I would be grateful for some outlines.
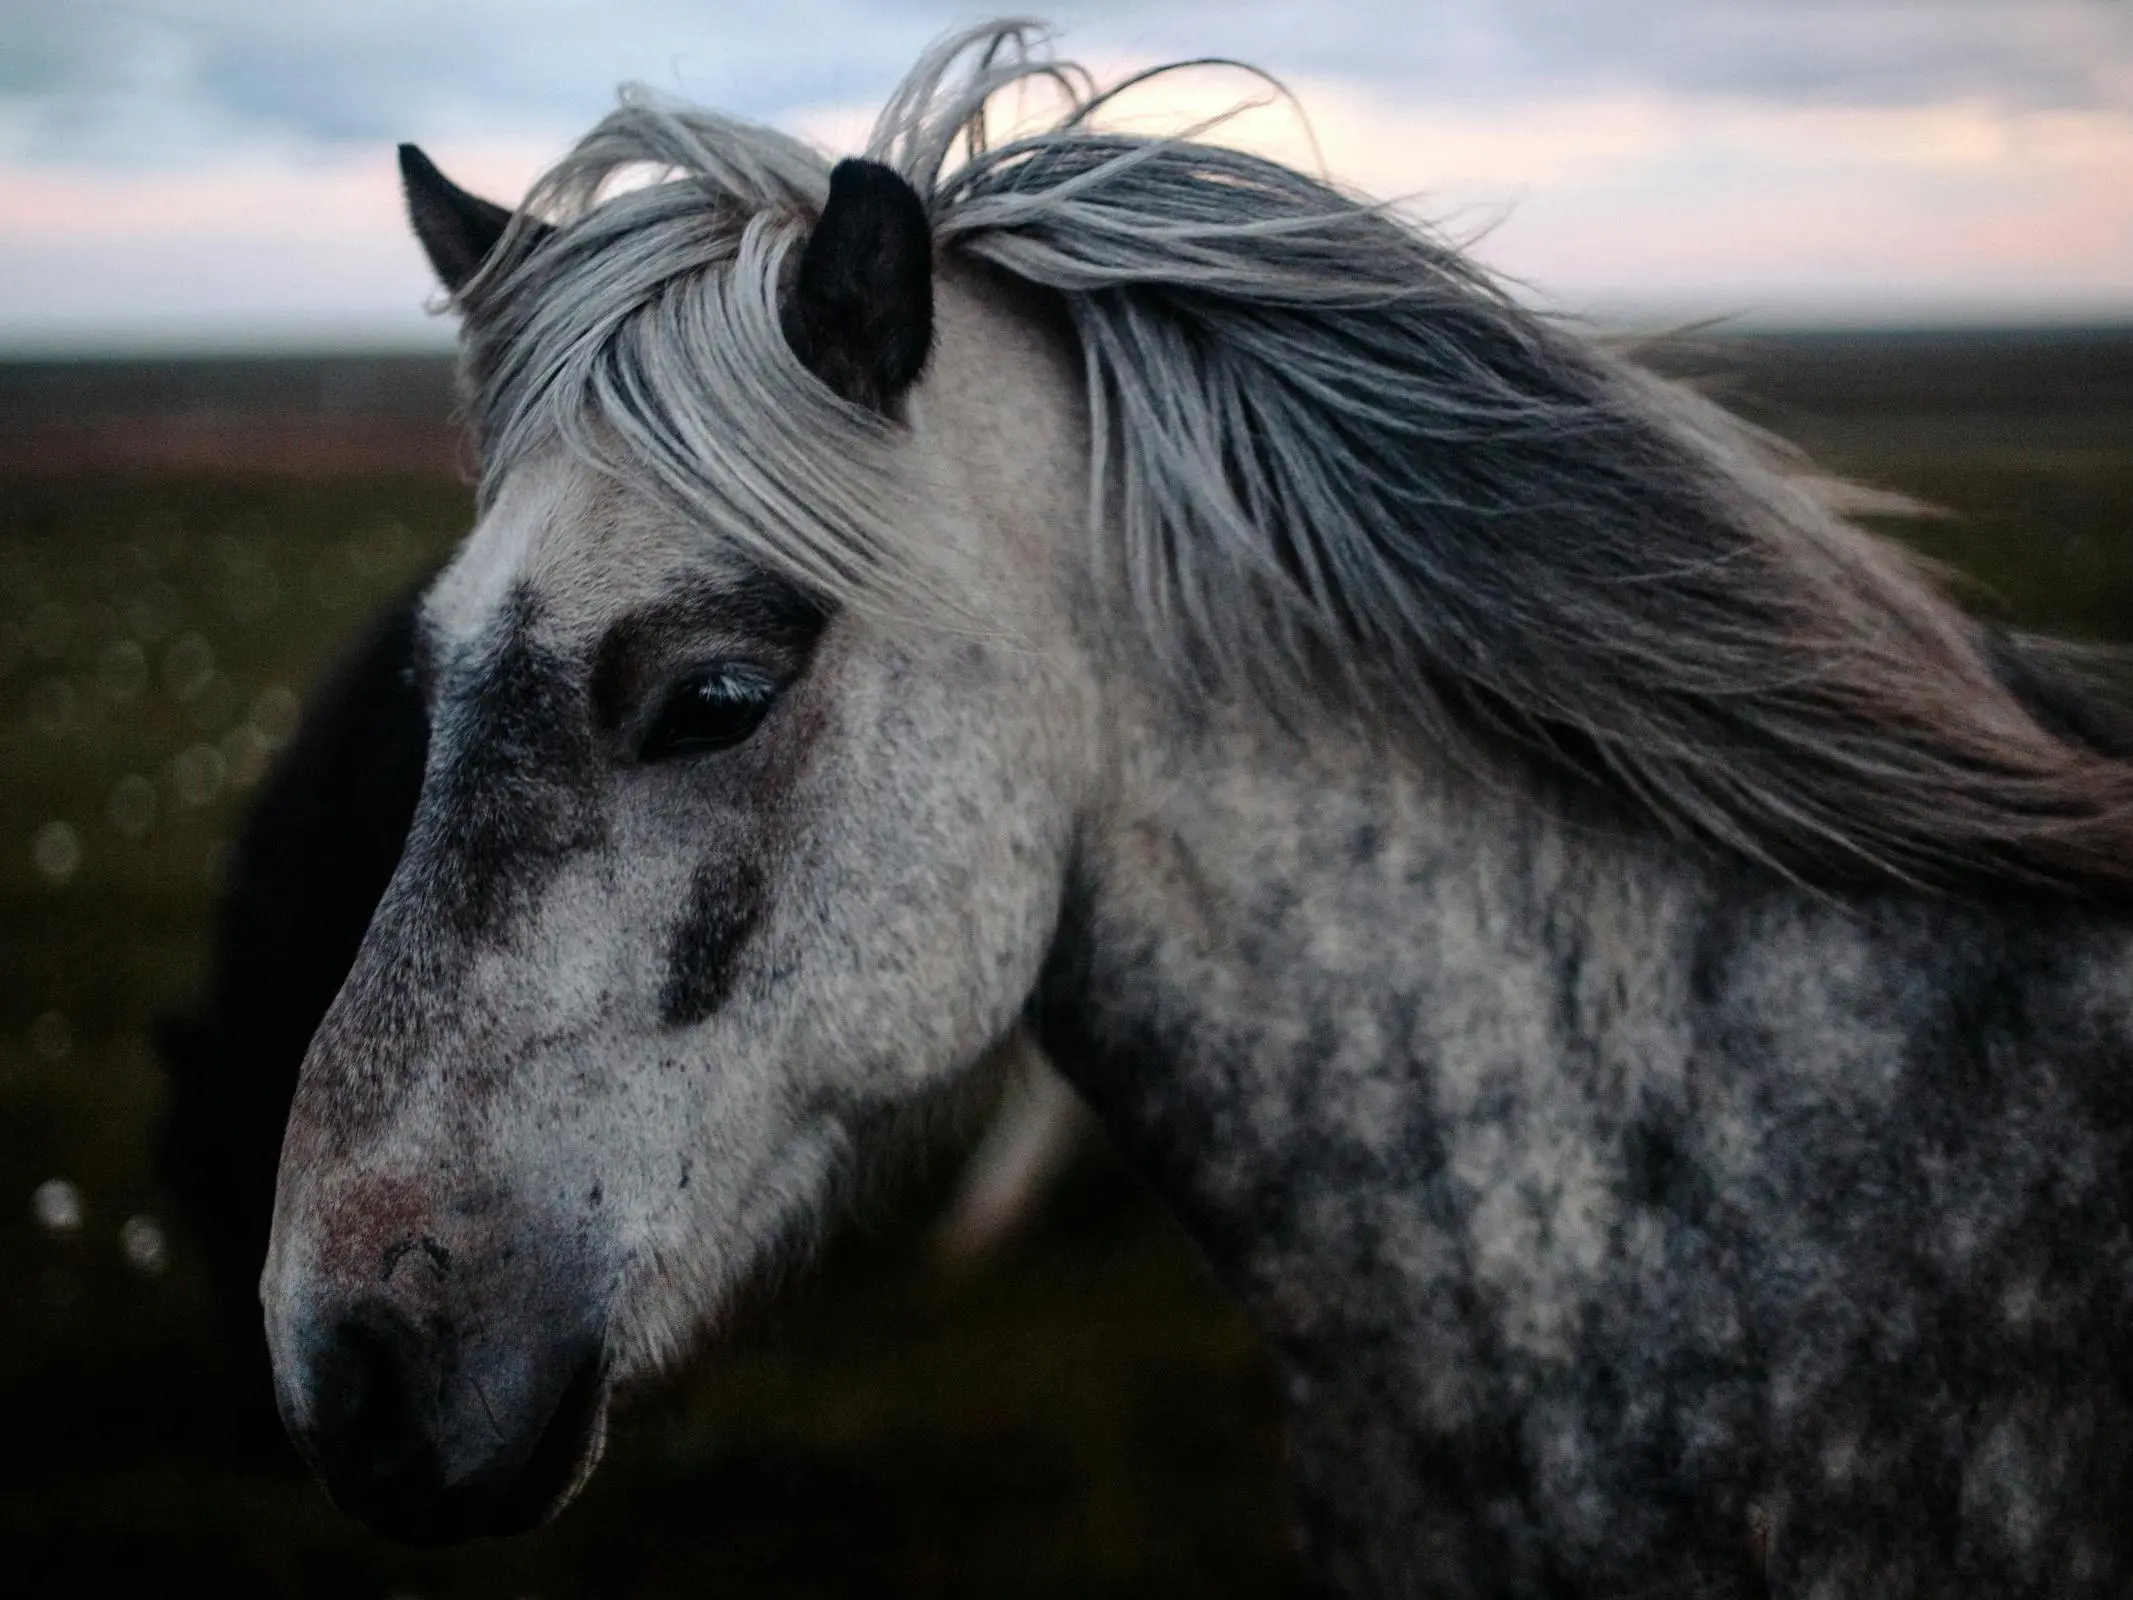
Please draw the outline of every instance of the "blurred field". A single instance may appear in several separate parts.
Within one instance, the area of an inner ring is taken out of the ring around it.
[[[192,1244],[151,1181],[148,1154],[160,1102],[146,1028],[196,982],[217,850],[313,671],[361,618],[442,556],[466,524],[442,362],[406,360],[0,368],[0,1408],[13,1447],[0,1457],[0,1586],[13,1593],[123,1593],[184,1582],[228,1595],[1275,1594],[1292,1592],[1272,1391],[1252,1338],[1160,1212],[1099,1150],[1082,1161],[1037,1232],[966,1277],[942,1278],[921,1247],[944,1167],[829,1251],[820,1271],[622,1426],[590,1494],[550,1531],[509,1544],[423,1557],[374,1542],[337,1515],[288,1458],[239,1437]],[[1844,473],[1919,496],[1951,512],[1899,531],[1977,580],[1974,602],[2011,620],[2097,638],[2133,639],[2133,331],[1705,340],[1662,355]],[[32,1194],[59,1177],[83,1197],[78,1228],[41,1224]]]

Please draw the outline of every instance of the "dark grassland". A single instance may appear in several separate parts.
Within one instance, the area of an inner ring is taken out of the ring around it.
[[[0,367],[0,1418],[0,1586],[14,1593],[108,1593],[181,1583],[227,1595],[1274,1594],[1291,1592],[1273,1399],[1251,1336],[1161,1213],[1099,1149],[1083,1158],[1033,1234],[960,1277],[934,1271],[923,1243],[952,1161],[828,1249],[821,1269],[625,1420],[587,1497],[549,1531],[512,1543],[423,1556],[375,1542],[338,1515],[276,1442],[243,1429],[191,1240],[149,1172],[161,1091],[147,1028],[198,982],[215,855],[311,673],[361,619],[448,550],[468,520],[468,493],[452,475],[442,364],[426,360]],[[1808,448],[1824,468],[1916,495],[1950,513],[1891,529],[1968,576],[1972,603],[2007,620],[2090,638],[2133,640],[2133,330],[1708,339],[1662,357]],[[55,1177],[80,1194],[78,1228],[40,1223],[33,1195]]]

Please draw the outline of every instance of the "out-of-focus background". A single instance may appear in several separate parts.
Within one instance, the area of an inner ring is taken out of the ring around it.
[[[593,1488],[555,1527],[521,1541],[426,1556],[378,1543],[339,1516],[256,1418],[210,1302],[199,1237],[156,1178],[151,1153],[167,1098],[150,1028],[198,991],[215,882],[233,826],[322,662],[465,531],[471,503],[451,422],[448,327],[424,313],[432,288],[398,214],[390,142],[418,138],[459,179],[507,201],[633,78],[854,147],[879,99],[927,39],[973,14],[937,4],[804,0],[769,9],[665,0],[312,3],[308,0],[8,0],[0,5],[0,1419],[0,1587],[12,1593],[127,1593],[184,1583],[229,1595],[1274,1594],[1292,1591],[1273,1390],[1251,1335],[1160,1210],[1092,1139],[1021,1235],[963,1271],[943,1271],[928,1241],[956,1177],[951,1150],[687,1376],[624,1420]],[[1654,352],[1847,473],[1945,509],[1891,529],[1971,576],[1974,602],[2012,620],[2102,639],[2133,639],[2133,6],[2118,0],[1965,2],[1409,0],[1402,3],[1059,4],[1067,50],[1110,72],[1180,55],[1237,55],[1279,72],[1310,115],[1317,148],[1280,105],[1229,132],[1444,220],[1540,304],[1628,330],[1700,325]],[[1176,126],[1251,88],[1219,72],[1142,97],[1133,114]]]

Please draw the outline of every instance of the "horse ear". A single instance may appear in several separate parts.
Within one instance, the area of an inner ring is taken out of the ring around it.
[[[847,158],[832,170],[827,202],[803,250],[782,316],[787,340],[802,363],[849,401],[886,411],[920,374],[930,349],[933,322],[932,229],[922,200],[903,176],[876,162]]]
[[[397,150],[408,216],[433,268],[446,290],[455,294],[475,275],[512,218],[512,211],[455,186],[416,145],[404,143]]]

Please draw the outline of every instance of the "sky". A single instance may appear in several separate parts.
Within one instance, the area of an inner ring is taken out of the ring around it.
[[[2133,320],[2133,0],[1139,0],[1063,0],[1049,9],[1063,52],[1107,74],[1182,56],[1240,57],[1281,76],[1309,119],[1274,105],[1237,121],[1226,135],[1409,206],[1462,239],[1538,304],[1637,326],[1725,316],[1745,325]],[[391,146],[416,139],[460,182],[508,202],[609,105],[625,79],[792,128],[839,152],[855,148],[880,100],[928,40],[985,13],[921,0],[131,0],[0,0],[0,353],[444,345],[450,333],[400,211]],[[1176,128],[1251,92],[1242,75],[1206,71],[1135,101],[1136,126]]]

